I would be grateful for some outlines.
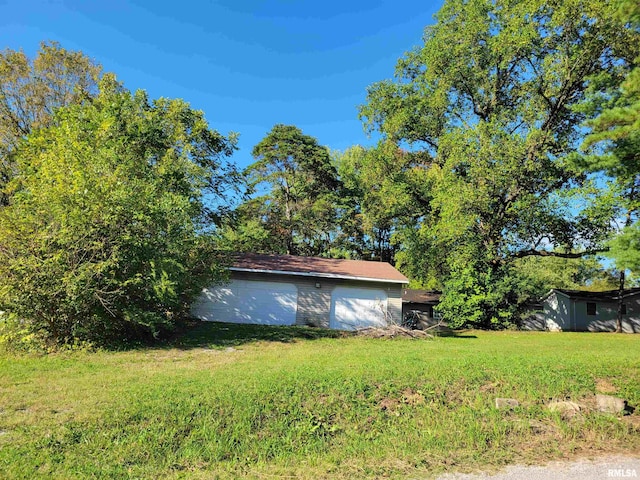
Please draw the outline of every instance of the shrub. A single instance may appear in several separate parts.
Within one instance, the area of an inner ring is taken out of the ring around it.
[[[201,112],[193,111],[184,101],[162,99],[150,102],[144,92],[129,93],[111,75],[106,75],[100,83],[100,93],[93,101],[59,109],[52,125],[30,134],[15,153],[19,174],[11,185],[11,204],[0,211],[0,308],[21,319],[19,331],[58,344],[153,338],[173,329],[184,317],[191,301],[204,284],[222,276],[221,263],[206,232],[211,211],[206,205],[222,198],[233,177],[233,169],[223,166],[222,159],[234,150],[234,141],[210,129]]]

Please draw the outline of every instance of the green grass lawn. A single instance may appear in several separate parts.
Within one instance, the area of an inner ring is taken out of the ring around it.
[[[498,332],[474,332],[432,340],[378,340],[345,336],[330,331],[287,327],[277,328],[204,324],[165,347],[115,352],[53,354],[44,357],[0,355],[0,474],[1,478],[280,478],[429,477],[441,472],[611,452],[640,453],[640,410],[621,418],[589,411],[568,420],[544,407],[550,399],[570,399],[588,404],[598,389],[627,398],[631,406],[640,406],[640,335]],[[512,411],[494,409],[494,397],[513,397],[521,403]]]

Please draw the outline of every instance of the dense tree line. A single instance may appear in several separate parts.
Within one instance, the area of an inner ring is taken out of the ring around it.
[[[132,93],[80,52],[68,52],[55,43],[44,44],[34,60],[8,49],[0,57],[0,310],[8,311],[16,329],[55,342],[153,336],[172,329],[186,317],[189,303],[205,282],[223,278],[225,251],[244,251],[389,261],[410,277],[413,286],[443,290],[441,310],[450,324],[496,328],[514,323],[530,301],[551,287],[623,288],[626,272],[636,272],[640,264],[639,190],[640,112],[640,7],[632,1],[602,2],[587,0],[506,2],[490,0],[447,0],[424,34],[423,43],[399,59],[393,79],[372,84],[359,111],[365,127],[379,139],[377,146],[332,152],[294,125],[276,125],[253,149],[254,162],[240,173],[226,160],[235,150],[235,136],[224,136],[210,128],[203,115],[180,100],[150,100],[143,91]],[[605,270],[594,255],[609,255],[617,271]],[[234,189],[243,200],[232,210],[227,193]]]

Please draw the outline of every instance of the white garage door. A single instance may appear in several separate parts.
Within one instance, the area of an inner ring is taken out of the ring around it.
[[[386,291],[375,289],[348,287],[338,287],[333,290],[332,295],[330,322],[330,327],[335,329],[348,330],[353,330],[368,327],[381,327],[386,325],[387,299]]]
[[[229,284],[208,289],[204,289],[202,294],[194,306],[192,312],[194,316],[203,320],[212,321],[273,325],[295,325],[297,306],[297,289],[295,285],[286,283],[239,280],[232,280]]]

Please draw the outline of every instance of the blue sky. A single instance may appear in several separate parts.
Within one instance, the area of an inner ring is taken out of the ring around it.
[[[280,0],[148,1],[0,0],[0,48],[22,49],[33,56],[41,40],[57,40],[67,49],[81,50],[118,76],[130,90],[144,88],[153,97],[183,98],[205,113],[211,126],[223,133],[234,131],[240,133],[239,150],[232,159],[242,167],[252,162],[250,151],[276,123],[293,124],[332,149],[342,150],[354,144],[370,144],[357,117],[357,106],[365,101],[367,86],[379,80],[392,77],[396,61],[404,52],[421,43],[424,26],[433,23],[433,15],[441,6],[441,1],[383,0],[306,1]]]

